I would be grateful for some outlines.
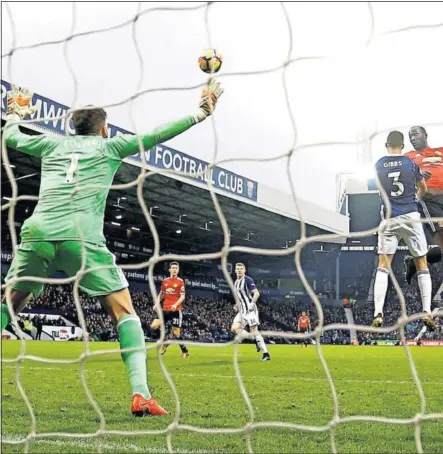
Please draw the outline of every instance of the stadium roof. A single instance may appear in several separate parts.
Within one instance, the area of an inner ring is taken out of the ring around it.
[[[161,241],[162,249],[188,252],[215,252],[223,247],[223,232],[209,192],[204,189],[155,173],[144,182],[144,199],[154,219]],[[240,245],[261,248],[281,249],[294,244],[300,235],[300,222],[227,197],[218,195],[221,207],[229,225],[232,245]],[[131,235],[133,242],[141,242],[146,246],[152,246],[152,236],[137,199],[136,187],[128,189],[111,191],[108,200],[105,221],[105,232],[107,236],[124,239]],[[19,189],[19,194],[38,195],[40,180],[40,160],[8,148],[9,157]],[[114,184],[127,183],[136,179],[140,171],[139,167],[123,163],[114,180]],[[34,206],[34,202],[23,202],[18,204],[16,211],[16,220],[21,223],[31,212]],[[2,197],[11,196],[11,187],[4,168],[2,165]],[[328,232],[317,227],[307,226],[309,236]],[[30,134],[36,134],[35,130],[25,130]]]

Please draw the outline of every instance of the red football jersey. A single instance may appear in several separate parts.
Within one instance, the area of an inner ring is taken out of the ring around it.
[[[185,287],[184,282],[180,277],[172,278],[171,277],[165,279],[162,281],[161,290],[164,293],[163,308],[164,311],[171,311],[171,306],[175,304],[179,300],[180,296],[185,294]],[[182,303],[174,310],[182,310]]]
[[[406,156],[413,160],[420,168],[422,172],[429,171],[431,174],[430,178],[425,182],[429,188],[442,189],[443,191],[443,148],[426,148],[425,150],[419,151],[414,150],[406,153]]]
[[[309,326],[310,320],[308,316],[302,316],[304,315],[300,316],[298,320],[298,325],[299,323],[300,328],[308,328]]]

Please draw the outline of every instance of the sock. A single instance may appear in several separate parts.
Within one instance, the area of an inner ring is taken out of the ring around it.
[[[180,350],[181,348],[182,353],[188,353],[187,347],[183,344],[179,344]]]
[[[442,257],[442,252],[440,248],[439,247],[435,247],[431,249],[430,249],[427,254],[427,262],[433,264],[431,263],[436,263],[441,261]]]
[[[259,332],[255,337],[256,340],[263,353],[268,353],[268,350],[263,337]]]
[[[11,318],[9,314],[8,306],[7,305],[2,303],[1,306],[1,330],[2,332],[11,320]]]
[[[388,280],[389,274],[388,270],[384,268],[378,267],[377,270],[374,287],[374,304],[375,308],[374,313],[375,318],[379,313],[383,314],[383,309],[386,295],[388,286]]]
[[[423,311],[429,314],[431,313],[432,286],[430,274],[428,269],[423,270],[419,270],[417,273],[418,284],[420,291],[422,302],[423,307]]]
[[[119,335],[121,348],[133,348],[140,347],[140,350],[122,353],[122,358],[126,366],[129,376],[132,394],[140,394],[147,399],[151,398],[147,383],[147,370],[145,344],[144,334],[141,326],[140,319],[135,315],[131,314],[124,316],[118,320],[117,327]]]

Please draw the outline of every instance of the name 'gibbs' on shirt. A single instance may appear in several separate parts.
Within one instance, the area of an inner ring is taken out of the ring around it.
[[[417,182],[423,180],[423,176],[418,166],[409,157],[398,155],[389,155],[382,158],[377,162],[376,167],[377,174],[381,185],[388,197],[391,204],[392,213],[391,216],[394,217],[417,211],[417,199],[416,195],[417,189]],[[386,208],[383,204],[382,209],[382,215],[386,216]]]

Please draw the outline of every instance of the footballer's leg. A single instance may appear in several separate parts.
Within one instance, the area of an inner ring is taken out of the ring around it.
[[[301,347],[303,348],[307,348],[308,344],[307,343],[307,339],[303,339],[301,342]],[[300,328],[300,333],[302,334],[306,334],[307,332],[307,328]]]
[[[247,332],[244,328],[244,324],[242,316],[240,312],[238,312],[235,317],[231,326],[231,331],[236,337],[237,342],[241,342],[246,339],[249,340],[254,340],[254,337],[251,333]]]
[[[256,325],[250,327],[251,331],[251,333],[254,337],[262,352],[263,352],[262,361],[269,361],[271,358],[268,351],[266,344],[263,337],[259,331],[258,329],[258,325]]]
[[[419,220],[419,215],[417,212],[417,222],[404,226],[405,233],[402,236],[412,256],[413,254],[415,266],[417,270],[417,276],[418,284],[422,301],[422,309],[427,315],[423,320],[425,324],[431,331],[435,329],[435,323],[431,315],[432,289],[432,283],[426,256],[428,249],[427,243],[422,223]]]
[[[151,329],[155,330],[155,331],[159,330],[161,326],[161,320],[156,318],[151,324]],[[169,343],[165,341],[162,345],[161,350],[161,355],[165,354],[169,345]],[[169,320],[169,312],[163,312],[163,317],[165,325]]]
[[[389,268],[391,264],[393,259],[393,255],[380,255],[379,260],[374,286],[374,319],[371,326],[378,327],[383,326],[383,310],[388,287],[389,273]]]
[[[172,329],[174,337],[178,340],[178,338],[179,340],[181,335],[182,321],[182,311],[174,311],[173,314],[173,319],[172,323],[173,327]],[[179,344],[179,345],[182,355],[181,355],[183,359],[187,359],[189,356],[189,352],[185,344]]]
[[[431,218],[436,218],[443,217],[443,195],[436,196],[427,194],[419,204],[419,208],[422,218],[426,219],[425,227],[429,235],[437,245],[426,252],[427,264],[439,263],[442,259],[443,243],[443,222],[434,222]],[[412,256],[407,256],[404,261],[405,269],[405,277],[409,285],[413,277],[417,272],[417,268],[414,260]]]
[[[136,416],[145,416],[146,414],[161,415],[167,415],[167,413],[152,397],[147,384],[147,375],[145,341],[144,336],[139,317],[136,314],[132,304],[131,298],[128,290],[125,288],[108,295],[98,297],[101,303],[108,313],[116,326],[119,336],[121,349],[136,349],[135,351],[123,352],[121,355],[127,369],[131,386],[132,394],[132,406],[131,411]]]
[[[245,317],[245,322],[249,325],[250,329],[250,333],[253,337],[262,352],[263,352],[262,361],[270,361],[270,356],[266,344],[263,337],[259,331],[258,327],[260,323],[259,320],[259,315],[258,310],[256,307],[255,310],[248,312]]]
[[[383,309],[388,287],[389,271],[393,258],[398,246],[398,237],[388,228],[378,234],[378,250],[379,258],[374,287],[374,319],[371,326],[380,327],[383,323]]]
[[[15,276],[20,277],[28,276],[45,278],[49,276],[51,272],[50,266],[55,256],[56,242],[31,242],[20,244],[18,248],[11,266],[5,279],[6,283]],[[32,295],[39,296],[43,290],[44,284],[27,280],[15,282],[12,286],[10,302],[11,302],[15,315],[21,312],[25,307]],[[1,327],[2,331],[10,322],[12,318],[4,296],[1,306]]]
[[[32,296],[32,293],[24,292],[12,289],[11,294],[10,300],[15,315],[21,312],[26,306]],[[1,305],[1,331],[3,331],[7,325],[11,322],[12,318],[4,297],[3,301]]]
[[[116,267],[115,258],[106,247],[85,243],[86,261],[86,270],[100,266],[104,267],[84,274],[80,281],[80,288],[90,296],[97,297],[110,316],[116,327],[119,336],[121,349],[131,349],[131,351],[122,352],[121,356],[128,372],[132,393],[132,413],[136,416],[144,416],[148,414],[157,415],[166,415],[167,413],[152,397],[148,388],[147,379],[146,351],[144,334],[139,317],[135,314],[128,288],[128,284],[120,268]],[[58,249],[56,259],[61,269],[71,276],[76,274],[80,268],[82,255],[81,243],[77,241],[62,242]]]
[[[426,256],[422,256],[414,259],[417,271],[417,276],[418,284],[422,301],[422,306],[423,312],[427,313],[427,316],[423,320],[424,323],[431,332],[435,329],[435,323],[431,315],[432,289],[432,283],[429,270],[427,263]]]

